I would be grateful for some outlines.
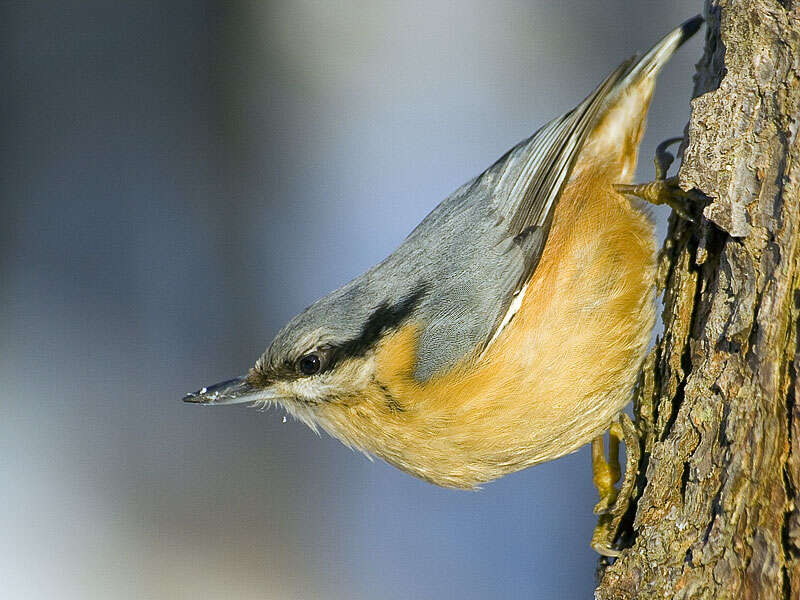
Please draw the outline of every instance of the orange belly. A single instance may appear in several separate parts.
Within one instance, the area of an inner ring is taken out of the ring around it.
[[[575,450],[606,430],[614,417],[630,401],[632,388],[650,339],[654,321],[655,243],[651,218],[637,205],[612,190],[606,178],[583,177],[570,185],[562,196],[542,259],[528,287],[519,311],[484,360],[489,364],[509,364],[509,371],[497,374],[499,383],[513,377],[519,386],[515,398],[526,405],[518,416],[521,422],[529,422],[527,460],[539,462],[556,458]]]
[[[375,353],[375,377],[372,385],[342,413],[321,418],[321,424],[346,443],[376,455],[417,476],[443,486],[469,488],[505,474],[572,452],[606,430],[614,417],[629,402],[637,372],[646,350],[654,321],[654,240],[651,219],[639,206],[613,191],[607,178],[582,176],[567,186],[557,208],[544,253],[515,315],[481,357],[469,357],[452,371],[420,384],[413,376],[418,328],[411,324],[383,340]],[[395,401],[396,411],[387,406],[386,395]]]

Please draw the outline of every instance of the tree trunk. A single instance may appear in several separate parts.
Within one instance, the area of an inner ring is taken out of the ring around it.
[[[680,177],[681,188],[698,190],[710,198],[693,224],[672,216],[668,236],[659,260],[659,286],[664,289],[664,333],[645,363],[635,406],[641,453],[639,472],[628,510],[619,527],[618,544],[625,549],[612,565],[601,564],[597,599],[644,598],[800,598],[800,510],[797,505],[800,474],[800,388],[795,384],[800,367],[798,320],[800,316],[800,145],[797,134],[800,111],[800,0],[717,0],[706,3],[707,33],[705,54],[699,64]]]

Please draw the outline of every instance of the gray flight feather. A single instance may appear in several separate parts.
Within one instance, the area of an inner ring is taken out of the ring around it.
[[[692,31],[684,24],[685,31],[675,30],[634,66],[633,59],[622,64],[576,108],[542,127],[532,136],[512,149],[482,174],[460,188],[435,208],[391,255],[370,270],[310,306],[286,325],[261,359],[264,367],[279,368],[318,346],[363,351],[381,336],[382,319],[388,329],[408,320],[417,324],[421,329],[414,375],[421,382],[454,366],[461,358],[483,349],[489,343],[517,293],[527,283],[539,262],[549,231],[554,208],[589,132],[607,105],[653,62],[662,62]]]

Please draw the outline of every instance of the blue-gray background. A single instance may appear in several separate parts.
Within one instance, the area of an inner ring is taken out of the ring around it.
[[[391,599],[590,598],[596,557],[589,549],[595,499],[587,450],[488,485],[479,494],[438,489],[364,457],[273,412],[183,405],[179,397],[193,388],[245,372],[281,325],[304,306],[385,256],[437,202],[547,120],[579,102],[616,64],[699,10],[699,3],[686,1],[390,2],[26,2],[9,0],[0,5],[1,107],[0,348],[0,578],[5,598],[293,598]],[[639,176],[652,177],[650,157],[657,141],[682,132],[700,40],[695,40],[667,67],[656,93]]]

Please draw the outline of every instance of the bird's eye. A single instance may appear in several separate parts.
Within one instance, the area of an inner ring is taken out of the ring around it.
[[[303,356],[297,361],[297,368],[300,373],[307,376],[313,375],[319,372],[322,367],[322,361],[320,355],[316,353],[311,353]]]

